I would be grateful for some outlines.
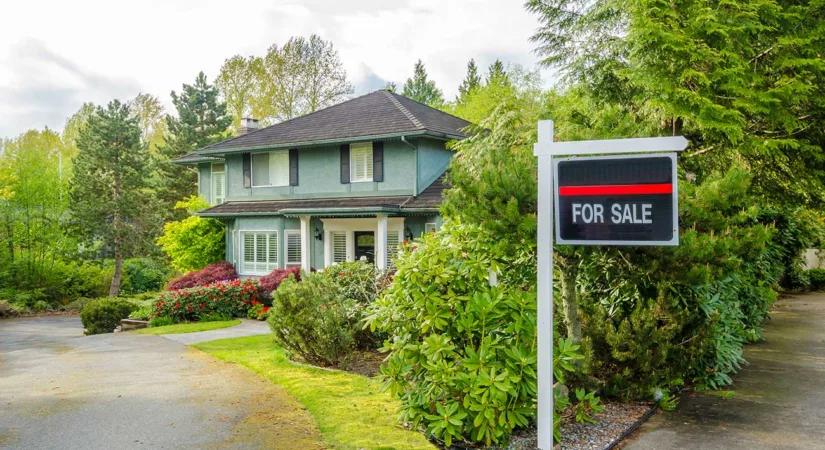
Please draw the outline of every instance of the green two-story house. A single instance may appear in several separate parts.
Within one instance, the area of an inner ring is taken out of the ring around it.
[[[244,119],[238,136],[200,149],[177,160],[179,164],[198,166],[199,191],[213,206],[201,212],[200,216],[221,219],[226,225],[226,258],[235,265],[241,275],[250,276],[266,274],[276,268],[299,265],[305,270],[320,269],[342,261],[367,259],[384,270],[401,242],[439,228],[441,221],[438,210],[442,197],[444,175],[453,155],[446,147],[447,141],[465,138],[469,122],[391,92],[381,90],[299,117],[258,130],[254,119]]]

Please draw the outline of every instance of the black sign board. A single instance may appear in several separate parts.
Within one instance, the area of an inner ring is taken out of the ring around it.
[[[555,200],[555,210],[557,229],[557,243],[562,244],[591,245],[678,245],[678,216],[676,158],[675,153],[644,155],[570,158],[554,158]]]

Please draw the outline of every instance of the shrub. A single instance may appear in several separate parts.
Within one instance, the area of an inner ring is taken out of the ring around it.
[[[825,269],[820,268],[816,268],[808,271],[808,277],[810,281],[810,288],[813,290],[822,290],[825,286]]]
[[[228,281],[237,280],[238,276],[235,267],[230,263],[226,261],[210,265],[199,271],[195,272],[191,272],[169,282],[167,289],[169,291],[190,288],[198,286],[205,286],[222,281]]]
[[[253,302],[252,306],[248,312],[247,317],[249,319],[262,321],[267,319],[270,308],[269,306],[265,306],[263,303],[257,302]]]
[[[500,261],[493,251],[496,247],[484,239],[478,227],[447,222],[437,235],[426,235],[418,242],[404,248],[401,256],[395,260],[397,271],[392,285],[370,308],[369,325],[390,335],[383,349],[391,352],[381,371],[386,388],[401,399],[401,419],[423,427],[450,446],[453,440],[471,440],[488,444],[505,442],[514,428],[526,426],[535,413],[536,379],[536,291],[530,283],[521,282],[522,275],[502,273],[497,287],[490,287],[487,269],[501,270]],[[572,358],[574,346],[570,345],[565,358]]]
[[[324,276],[329,277],[332,282],[339,286],[344,297],[350,300],[347,304],[352,306],[348,314],[350,320],[358,324],[353,331],[353,337],[356,348],[363,350],[375,349],[380,346],[381,342],[387,338],[387,334],[378,330],[371,330],[360,325],[364,318],[364,313],[380,294],[390,285],[392,278],[388,273],[379,271],[374,264],[363,261],[339,263],[323,272]]]
[[[342,289],[323,273],[317,272],[305,276],[303,281],[299,282],[291,277],[282,283],[278,289],[272,293],[273,301],[267,321],[275,336],[276,342],[290,352],[298,355],[311,364],[326,366],[338,365],[348,360],[353,348],[353,329],[357,325],[355,320],[351,319],[349,313],[352,309],[352,301],[345,298]]]
[[[136,306],[131,302],[117,298],[106,298],[90,302],[84,307],[80,314],[81,320],[87,334],[111,333],[119,325],[121,320],[127,318],[131,312],[135,310]]]
[[[68,312],[80,312],[85,306],[85,305],[94,300],[89,298],[81,297],[61,307],[60,310]]]
[[[51,306],[48,302],[41,300],[39,300],[34,303],[31,308],[35,313],[41,313],[49,311],[53,308]]]
[[[172,267],[182,272],[198,270],[225,257],[225,227],[221,222],[214,219],[204,218],[192,215],[182,220],[170,222],[164,225],[164,234],[156,240],[170,259]],[[188,210],[190,214],[209,206],[205,199],[194,196],[177,203],[175,208]]]
[[[9,302],[5,300],[0,300],[0,319],[5,318],[13,317],[17,315],[16,314]]]
[[[296,281],[300,281],[301,277],[301,266],[292,266],[282,269],[276,269],[259,279],[259,286],[263,295],[269,295],[279,287],[281,283],[292,275]]]
[[[88,262],[78,263],[60,264],[60,282],[48,290],[51,296],[62,299],[74,299],[79,297],[94,298],[104,297],[108,294],[114,271],[113,265],[106,265]]]
[[[189,321],[197,321],[202,315],[217,314],[233,317],[245,317],[253,301],[260,301],[260,294],[255,280],[246,279],[215,283],[207,285],[167,292],[160,295],[154,304],[154,315],[170,317],[176,322]]]
[[[153,311],[153,307],[150,303],[150,305],[144,305],[140,306],[129,314],[129,319],[144,320],[149,320],[152,316]]]
[[[176,322],[170,317],[155,317],[149,320],[148,327],[156,327],[172,325]]]
[[[161,290],[166,279],[169,274],[169,270],[158,262],[149,258],[134,258],[124,260],[123,265],[123,274],[124,278],[120,291],[125,294],[138,294],[146,292]]]

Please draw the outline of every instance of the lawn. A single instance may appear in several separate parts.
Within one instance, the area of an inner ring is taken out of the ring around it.
[[[350,373],[295,364],[288,360],[283,349],[274,344],[272,336],[254,336],[213,341],[193,345],[197,348],[219,359],[241,364],[284,388],[288,393],[300,401],[314,417],[327,445],[336,449],[434,449],[421,433],[404,429],[396,423],[398,403],[388,393],[380,391],[380,383],[376,380]]]
[[[241,320],[237,319],[236,320],[224,321],[202,322],[184,323],[165,326],[146,328],[135,331],[139,334],[160,335],[165,334],[177,334],[207,331],[235,326],[241,323]]]

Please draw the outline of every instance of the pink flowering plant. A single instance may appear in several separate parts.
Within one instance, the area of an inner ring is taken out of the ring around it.
[[[153,317],[171,317],[175,322],[196,321],[207,315],[218,315],[234,317],[246,317],[252,307],[260,304],[261,297],[257,281],[249,279],[213,283],[208,285],[172,291],[161,294],[155,301],[153,309]]]

